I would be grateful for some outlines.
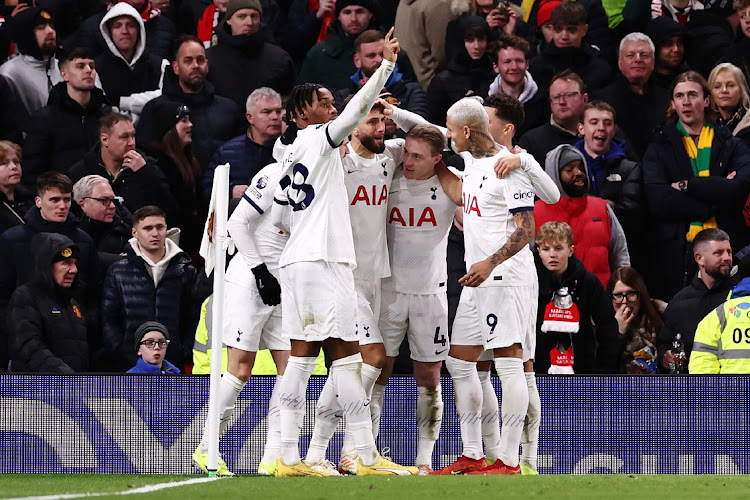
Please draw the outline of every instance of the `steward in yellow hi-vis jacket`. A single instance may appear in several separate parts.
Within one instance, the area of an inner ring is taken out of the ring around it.
[[[734,287],[727,301],[720,305],[705,317],[699,324],[696,330],[693,349],[689,362],[689,374],[750,374],[750,278],[745,278]]]

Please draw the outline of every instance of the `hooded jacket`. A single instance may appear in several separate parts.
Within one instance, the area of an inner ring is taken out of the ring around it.
[[[617,323],[614,317],[614,310],[604,288],[595,275],[588,271],[580,260],[574,255],[568,259],[568,267],[560,280],[543,265],[539,255],[535,251],[535,260],[539,284],[539,297],[537,317],[537,339],[534,366],[536,372],[546,374],[550,366],[550,351],[556,347],[559,341],[566,347],[570,345],[571,336],[574,353],[574,370],[575,374],[617,373],[620,343]],[[573,334],[550,332],[542,332],[541,327],[544,320],[545,309],[552,299],[553,293],[561,287],[567,287],[574,302],[578,308],[580,316],[578,332]]]
[[[691,221],[704,221],[713,215],[716,219],[718,226],[729,234],[733,250],[738,250],[750,243],[750,235],[741,211],[750,192],[750,150],[725,127],[715,127],[710,157],[710,175],[706,177],[695,177],[680,133],[674,125],[669,124],[658,129],[643,158],[644,189],[652,224],[651,233],[653,270],[650,274],[653,282],[648,285],[653,295],[666,301],[687,284],[698,270],[693,258],[692,247],[685,239]],[[687,179],[687,188],[685,192],[672,188],[671,184]],[[737,172],[732,180],[726,178],[731,172]]]
[[[224,21],[215,30],[219,43],[207,50],[207,56],[210,62],[208,78],[214,85],[216,93],[231,99],[244,109],[247,98],[252,91],[261,87],[270,87],[282,94],[288,94],[292,89],[296,76],[294,64],[288,53],[276,45],[268,43],[264,29],[252,35],[232,35],[230,26]]]
[[[527,70],[524,77],[524,89],[519,97],[519,101],[524,105],[524,121],[515,133],[515,137],[519,138],[528,131],[541,125],[544,124],[549,115],[548,93],[539,89],[538,85],[530,73]],[[496,95],[502,93],[502,78],[499,73],[490,86],[489,91],[489,95]]]
[[[8,307],[8,327],[12,341],[11,357],[12,361],[11,370],[17,372],[69,373],[87,371],[89,364],[86,320],[81,306],[72,296],[73,290],[61,287],[56,284],[51,274],[51,266],[54,257],[66,248],[75,246],[74,242],[64,235],[52,233],[41,233],[34,238],[31,251],[35,261],[35,271],[31,281],[21,286],[14,292]],[[77,277],[73,284],[73,289],[79,287]]]
[[[185,360],[191,359],[191,352],[199,308],[192,300],[192,289],[196,276],[196,269],[191,265],[189,256],[170,240],[166,240],[166,256],[157,264],[142,255],[133,237],[127,257],[112,264],[107,272],[102,292],[103,347],[97,355],[97,362],[109,365],[112,371],[124,372],[134,366],[138,358],[133,349],[135,332],[140,325],[149,320],[159,321],[168,328],[171,342],[166,358],[179,368]]]
[[[551,221],[567,222],[572,228],[574,237],[575,253],[589,271],[595,274],[606,287],[611,271],[631,264],[624,232],[616,216],[604,199],[588,195],[573,197],[565,191],[560,178],[560,170],[563,165],[559,165],[561,155],[564,151],[575,153],[583,163],[587,179],[589,176],[585,158],[575,147],[568,145],[561,145],[548,153],[545,165],[545,170],[559,188],[561,195],[560,201],[551,205],[539,200],[535,203],[534,211],[536,232],[542,224]]]
[[[92,88],[90,103],[84,108],[67,94],[67,83],[63,82],[53,86],[47,105],[34,113],[29,121],[24,148],[23,170],[24,184],[31,188],[35,185],[38,175],[49,170],[56,170],[67,175],[71,166],[90,150],[98,141],[98,120],[112,109],[101,88]]]
[[[138,12],[131,6],[124,1],[113,6],[103,17],[99,24],[99,30],[108,48],[95,58],[96,68],[105,93],[110,101],[120,107],[122,111],[131,111],[138,114],[145,103],[161,94],[164,71],[168,63],[157,56],[153,55],[146,51],[146,32],[144,23]],[[111,37],[108,25],[111,20],[121,16],[128,16],[134,19],[138,25],[139,31],[134,56],[130,62],[125,59],[115,45]]]
[[[193,150],[202,167],[207,166],[213,154],[224,142],[244,132],[247,125],[242,109],[232,100],[215,94],[214,86],[210,81],[206,81],[202,90],[196,93],[185,93],[180,86],[176,75],[171,71],[167,71],[164,81],[163,95],[147,103],[142,110],[141,117],[136,128],[136,142],[145,145],[153,143],[156,138],[153,128],[155,113],[164,102],[171,101],[186,104],[190,109],[190,118],[193,125]]]
[[[21,101],[24,111],[24,120],[34,112],[46,105],[51,87],[62,81],[59,70],[58,59],[54,56],[44,61],[34,35],[34,20],[41,8],[28,8],[13,17],[9,27],[17,44],[20,55],[9,60],[0,66],[0,75],[6,78],[15,95]]]

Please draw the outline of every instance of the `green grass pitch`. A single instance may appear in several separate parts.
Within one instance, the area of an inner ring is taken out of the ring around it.
[[[548,475],[513,477],[499,476],[401,477],[277,478],[242,476],[205,483],[180,486],[138,495],[127,495],[125,498],[146,497],[162,500],[222,499],[251,498],[264,499],[378,499],[449,498],[453,499],[492,498],[532,498],[561,499],[602,498],[609,500],[620,498],[655,498],[676,497],[688,499],[717,498],[724,500],[750,497],[750,476],[694,476],[590,475],[584,476]],[[124,498],[116,493],[128,491],[146,486],[191,479],[199,476],[93,475],[12,475],[0,475],[0,498],[57,495],[113,494],[94,498]]]

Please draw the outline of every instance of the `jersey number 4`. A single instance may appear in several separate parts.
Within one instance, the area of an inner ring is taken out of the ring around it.
[[[291,181],[287,175],[280,183],[282,188],[287,189],[287,198],[290,205],[294,211],[299,211],[308,208],[312,202],[315,196],[315,191],[312,185],[306,183],[309,173],[308,168],[298,162],[293,168]]]

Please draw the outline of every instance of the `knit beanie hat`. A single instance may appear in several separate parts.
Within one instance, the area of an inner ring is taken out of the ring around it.
[[[550,20],[552,11],[552,10],[563,1],[559,0],[549,0],[541,5],[537,12],[537,16],[536,21],[538,28]]]
[[[560,170],[566,165],[571,162],[576,161],[584,161],[582,154],[579,150],[573,147],[562,148],[558,160],[558,170]]]
[[[168,341],[170,337],[166,327],[162,323],[155,321],[146,321],[140,326],[138,328],[135,333],[135,350],[136,355],[140,347],[140,344],[144,336],[148,333],[154,331],[161,332]]]
[[[648,22],[645,33],[652,41],[655,47],[657,48],[674,36],[679,36],[684,37],[686,32],[682,26],[676,21],[670,17],[662,16],[653,19]]]
[[[21,54],[30,55],[38,59],[42,59],[42,54],[37,43],[34,32],[34,28],[40,25],[49,23],[54,26],[55,22],[49,10],[37,7],[30,7],[21,11],[17,15],[7,19],[7,24],[8,32],[15,41]]]
[[[63,248],[54,254],[52,258],[51,263],[52,264],[71,258],[80,259],[80,252],[78,246],[74,244]]]
[[[375,14],[372,0],[337,0],[336,5],[335,12],[337,17],[344,8],[355,5],[361,6],[365,8],[371,12],[371,13]]]
[[[167,132],[173,128],[183,117],[190,114],[190,109],[185,105],[172,101],[166,101],[159,106],[155,114],[154,121],[154,132],[157,141],[161,140]]]
[[[227,9],[225,15],[225,19],[230,19],[235,12],[242,9],[253,9],[257,11],[261,14],[261,18],[263,13],[261,4],[259,0],[230,0],[227,5]]]

